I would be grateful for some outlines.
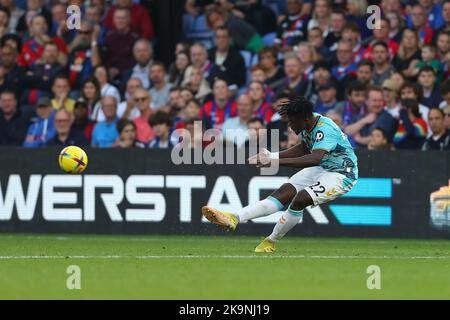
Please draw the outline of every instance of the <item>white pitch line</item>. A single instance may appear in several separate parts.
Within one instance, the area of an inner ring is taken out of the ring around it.
[[[40,255],[29,255],[27,256],[0,256],[0,260],[53,260],[76,259],[88,260],[93,259],[115,260],[116,259],[138,259],[142,260],[149,259],[390,259],[413,260],[443,260],[450,259],[450,256],[316,256],[294,255],[289,256],[273,255],[255,255],[251,256],[241,255],[225,255],[221,256],[195,255],[145,255],[141,256],[109,255],[103,255],[97,256],[87,255],[65,256],[56,255],[52,256]]]
[[[139,237],[126,235],[122,236],[114,237],[106,235],[92,236],[53,236],[49,235],[45,236],[35,235],[31,236],[25,236],[25,238],[34,240],[35,239],[49,239],[61,241],[84,240],[88,240],[119,241],[125,241],[129,242],[134,241],[141,242],[160,242],[167,239],[160,235],[145,237]],[[324,238],[320,239],[302,238],[298,239],[307,244],[312,243],[318,243],[329,242],[333,240]],[[198,238],[190,239],[173,237],[169,241],[198,242]],[[366,239],[372,244],[386,244],[392,242],[378,239]],[[258,240],[246,239],[237,238],[232,240],[245,243],[258,243]],[[360,239],[352,239],[346,238],[345,243],[361,243]],[[17,235],[9,235],[1,236],[0,234],[0,241],[2,236],[7,239],[14,239]],[[283,243],[297,242],[299,240],[289,239],[284,239]],[[213,239],[212,238],[203,238],[208,241]],[[395,239],[401,241],[404,239]]]

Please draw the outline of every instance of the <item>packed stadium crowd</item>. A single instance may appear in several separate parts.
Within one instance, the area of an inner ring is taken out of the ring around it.
[[[221,0],[186,0],[182,27],[184,38],[176,44],[173,63],[166,65],[154,57],[154,45],[159,37],[164,37],[163,29],[155,32],[149,8],[136,0],[53,0],[0,0],[0,145],[35,147],[75,145],[105,148],[110,147],[171,148],[182,138],[172,133],[178,129],[194,130],[196,121],[202,121],[203,129],[215,128],[222,131],[225,139],[239,146],[245,144],[251,132],[279,130],[282,149],[296,144],[298,139],[277,112],[277,105],[299,95],[306,96],[315,106],[315,111],[332,119],[344,130],[354,147],[375,150],[415,149],[420,150],[450,150],[450,0],[284,0],[251,0],[243,1]],[[81,7],[82,18],[77,29],[69,28],[67,10],[69,4]],[[366,9],[371,5],[377,5],[381,13],[374,21]]]

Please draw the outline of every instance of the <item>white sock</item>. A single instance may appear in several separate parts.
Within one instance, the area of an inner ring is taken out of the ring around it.
[[[299,211],[296,211],[289,208],[288,210],[284,212],[282,216],[275,226],[272,233],[268,238],[274,242],[281,239],[286,233],[298,224],[302,220],[303,216],[303,210]]]
[[[244,222],[260,217],[266,216],[272,214],[281,210],[283,210],[284,207],[279,200],[273,197],[269,196],[268,198],[262,200],[255,203],[249,205],[245,207],[237,214],[240,222]]]

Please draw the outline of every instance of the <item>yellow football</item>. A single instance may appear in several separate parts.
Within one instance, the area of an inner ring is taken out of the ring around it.
[[[76,146],[68,146],[61,151],[59,155],[59,164],[62,170],[67,173],[77,174],[83,172],[86,168],[88,163],[88,159],[87,155],[84,150]]]

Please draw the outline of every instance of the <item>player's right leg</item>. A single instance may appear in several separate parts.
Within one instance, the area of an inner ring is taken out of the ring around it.
[[[275,251],[275,243],[283,237],[302,220],[303,216],[303,209],[313,204],[312,200],[307,192],[302,190],[298,193],[297,193],[288,209],[284,212],[275,226],[272,233],[266,238],[255,248],[255,252],[260,253],[267,252],[267,253]],[[301,205],[294,209],[292,205],[293,202]]]
[[[255,248],[255,252],[260,253],[267,253],[275,251],[275,242],[282,238],[287,232],[298,224],[303,219],[303,211],[299,209],[295,210],[289,205],[289,208],[284,212],[275,226],[273,232],[266,238]],[[291,188],[289,202],[285,204],[285,208],[296,199],[302,202],[304,208],[312,204],[312,201],[306,192],[301,192],[302,189],[313,183],[313,178],[319,168],[315,167],[312,167],[301,170],[290,178],[287,184]]]
[[[245,222],[260,217],[270,215],[284,209],[285,206],[290,203],[297,193],[296,188],[290,184],[284,184],[267,198],[246,206],[236,214],[225,212],[206,206],[202,208],[202,214],[212,223],[222,226],[228,230],[235,230],[237,226],[240,222]]]

